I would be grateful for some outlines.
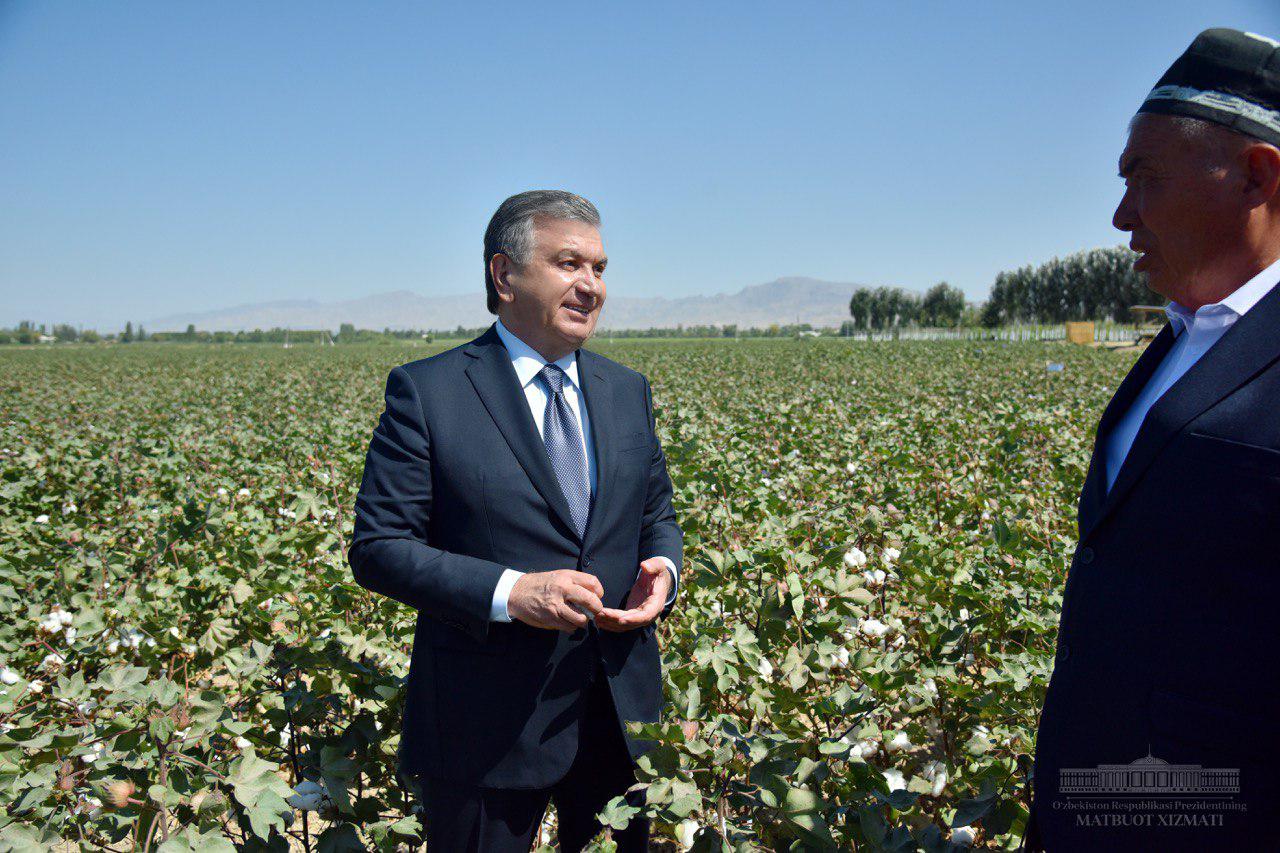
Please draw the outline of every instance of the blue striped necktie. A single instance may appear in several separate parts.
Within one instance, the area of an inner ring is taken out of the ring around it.
[[[562,369],[555,364],[546,364],[538,374],[549,391],[543,422],[543,438],[554,472],[569,506],[571,516],[580,536],[584,535],[590,508],[591,499],[587,467],[579,423],[563,393],[563,388],[566,377]]]

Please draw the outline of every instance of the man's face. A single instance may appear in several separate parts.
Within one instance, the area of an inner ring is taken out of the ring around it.
[[[1133,268],[1147,274],[1149,288],[1192,309],[1217,299],[1204,297],[1222,291],[1223,257],[1243,229],[1244,212],[1239,203],[1239,194],[1230,193],[1232,166],[1223,160],[1211,143],[1203,138],[1188,139],[1167,116],[1140,114],[1132,126],[1128,143],[1120,159],[1119,172],[1127,187],[1113,218],[1114,227],[1131,233],[1130,247],[1142,253]]]
[[[506,278],[511,298],[503,300],[500,310],[504,323],[546,357],[561,357],[578,348],[593,334],[606,294],[603,276],[607,261],[599,231],[591,225],[576,221],[537,217],[534,221],[534,248],[529,262],[524,265],[511,264]]]

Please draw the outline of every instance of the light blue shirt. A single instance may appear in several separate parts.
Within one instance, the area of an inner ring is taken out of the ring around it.
[[[499,319],[496,323],[497,333],[508,352],[540,436],[544,429],[544,417],[548,396],[542,382],[536,381],[539,373],[548,362],[537,351],[506,328]],[[597,489],[598,473],[589,417],[579,379],[577,356],[574,352],[554,362],[564,373],[567,379],[563,386],[563,393],[578,422],[583,452],[587,462],[590,485],[593,497]],[[512,587],[524,573],[513,569],[505,569],[494,591],[490,614],[490,621],[508,622],[512,621],[507,609],[507,604]],[[674,600],[678,581],[678,570],[670,559],[660,556],[673,576],[672,592],[665,603],[669,604]]]
[[[1249,310],[1280,281],[1280,260],[1263,270],[1220,302],[1202,306],[1194,312],[1174,301],[1165,308],[1175,339],[1174,343],[1128,410],[1107,436],[1105,451],[1107,490],[1111,489],[1136,436],[1150,409],[1227,331],[1242,316]]]

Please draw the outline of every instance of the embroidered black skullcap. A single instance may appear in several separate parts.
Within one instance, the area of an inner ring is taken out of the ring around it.
[[[1231,29],[1217,28],[1203,31],[1163,75],[1137,112],[1187,116],[1218,124],[1280,147],[1280,42],[1266,37]]]

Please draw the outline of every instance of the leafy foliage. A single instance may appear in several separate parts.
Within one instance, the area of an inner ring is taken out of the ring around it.
[[[660,625],[668,716],[644,732],[660,744],[641,761],[643,806],[612,803],[604,817],[617,827],[642,808],[672,843],[697,850],[944,849],[959,842],[1011,848],[1026,820],[1028,757],[1047,673],[1091,425],[1130,356],[1054,345],[922,344],[855,345],[834,341],[620,343],[605,352],[651,376],[688,551],[678,611]],[[185,850],[391,850],[420,843],[422,827],[411,796],[393,773],[414,613],[353,583],[343,553],[366,444],[379,412],[386,371],[428,350],[363,346],[288,349],[193,347],[4,352],[0,364],[0,803],[0,849],[35,849],[64,842],[89,848]],[[1046,359],[1067,367],[1047,374]]]

